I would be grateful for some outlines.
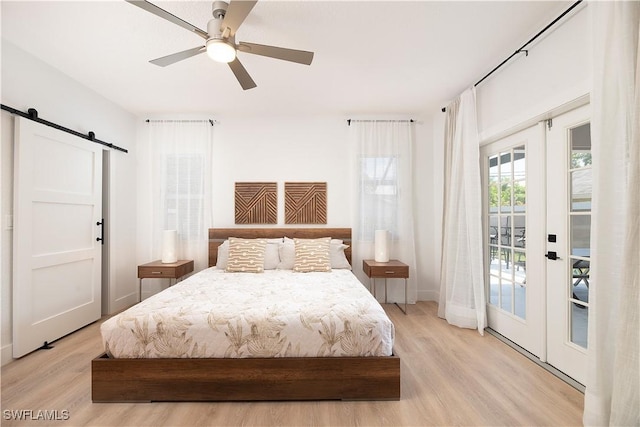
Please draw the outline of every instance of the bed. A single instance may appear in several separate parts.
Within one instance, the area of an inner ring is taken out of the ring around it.
[[[396,400],[400,398],[400,360],[393,352],[393,326],[382,309],[363,286],[349,281],[357,280],[349,270],[333,270],[328,272],[293,273],[298,278],[292,283],[283,281],[291,273],[277,269],[264,271],[260,274],[242,273],[228,273],[211,267],[110,319],[103,326],[106,352],[92,361],[92,398],[94,402],[154,401],[299,400]],[[182,301],[179,309],[188,328],[195,328],[198,322],[189,316],[195,313],[216,313],[201,330],[188,332],[189,341],[182,332],[180,345],[164,345],[172,350],[167,353],[157,351],[155,347],[126,343],[135,329],[139,340],[141,321],[137,314],[152,310],[156,320],[175,315],[159,310],[174,300]],[[347,228],[227,228],[209,230],[209,266],[214,267],[218,262],[219,247],[231,237],[246,239],[280,239],[284,236],[293,239],[315,239],[328,236],[345,242],[344,256],[351,261],[350,243],[351,230]],[[292,301],[307,307],[306,293],[313,300],[327,300],[337,322],[333,322],[298,307],[293,313],[287,313],[289,304],[279,304],[278,288],[282,288]],[[361,330],[358,321],[383,326],[382,336],[368,329],[358,340],[347,340],[351,345],[335,345],[335,335]],[[241,323],[228,317],[231,310],[215,302],[236,300],[245,320]],[[256,304],[264,304],[278,315],[266,321],[247,321],[255,310],[265,311],[264,307],[256,308]],[[219,333],[220,338],[204,338],[195,345],[190,339],[206,331]],[[335,281],[337,288],[322,293],[325,286]],[[347,312],[359,313],[360,320],[349,318]],[[302,323],[302,328],[291,329],[296,320]],[[307,337],[300,333],[300,329],[307,329]],[[386,320],[378,318],[380,311]]]

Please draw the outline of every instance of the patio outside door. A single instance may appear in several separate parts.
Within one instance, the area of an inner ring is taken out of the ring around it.
[[[482,147],[485,245],[485,277],[489,327],[535,356],[583,384],[585,380],[589,307],[590,266],[591,182],[591,153],[589,109],[586,105],[547,121]]]
[[[585,384],[587,357],[587,329],[589,313],[589,287],[593,285],[589,274],[591,265],[590,260],[591,201],[592,187],[591,148],[589,110],[588,105],[554,118],[548,132],[547,157],[548,176],[547,181],[547,227],[548,239],[556,242],[547,242],[547,333],[548,339],[547,362],[580,383]]]
[[[485,275],[488,323],[491,328],[536,356],[541,358],[544,353],[543,315],[545,282],[543,250],[544,234],[544,129],[542,125],[537,125],[482,147],[483,168],[485,249]]]

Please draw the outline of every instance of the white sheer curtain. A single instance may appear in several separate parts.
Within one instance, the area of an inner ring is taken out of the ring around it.
[[[363,283],[368,284],[369,280],[362,271],[362,259],[374,259],[374,231],[383,228],[391,233],[390,259],[398,259],[409,266],[409,274],[407,300],[411,303],[415,303],[417,295],[414,233],[412,152],[413,148],[413,125],[407,121],[350,121],[350,138],[355,151],[356,188],[354,190],[357,200],[354,215],[352,270]],[[404,289],[399,290],[397,286],[389,286],[389,302],[404,302]]]
[[[207,229],[212,225],[211,216],[211,164],[213,127],[208,120],[188,120],[162,121],[149,122],[149,144],[151,159],[152,210],[153,214],[151,219],[153,252],[155,260],[161,258],[163,230],[178,230],[178,246],[177,255],[179,259],[193,259],[196,272],[208,266],[208,240]]]
[[[446,319],[449,323],[460,327],[476,329],[483,335],[486,324],[486,312],[483,267],[481,181],[479,161],[479,140],[477,126],[475,88],[470,88],[446,108],[444,184],[444,199],[441,271],[441,283],[438,315]]]
[[[640,2],[620,2],[592,2],[594,57],[594,84],[592,97],[593,207],[591,246],[593,262],[591,272],[593,286],[590,294],[588,370],[586,384],[584,418],[585,425],[616,425],[623,426],[640,425],[640,162],[640,55],[638,42],[640,29]]]

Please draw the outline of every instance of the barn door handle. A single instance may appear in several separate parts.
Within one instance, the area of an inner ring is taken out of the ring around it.
[[[100,241],[103,246],[104,244],[104,219],[100,219],[102,220],[95,223],[97,224],[95,225],[100,226],[101,230],[100,233],[100,237],[98,237],[97,236],[96,241]]]
[[[557,260],[561,259],[561,258],[557,256],[557,252],[553,251],[549,251],[544,255],[550,260]]]

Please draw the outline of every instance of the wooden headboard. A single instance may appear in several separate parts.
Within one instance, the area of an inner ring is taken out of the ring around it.
[[[316,238],[329,237],[343,240],[344,244],[349,246],[345,251],[346,259],[352,264],[351,254],[351,228],[243,228],[213,228],[209,229],[209,267],[216,265],[217,260],[218,246],[230,237],[247,238],[280,238],[284,237],[295,238]]]

